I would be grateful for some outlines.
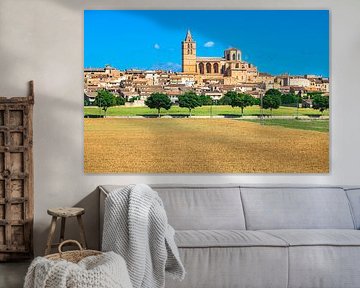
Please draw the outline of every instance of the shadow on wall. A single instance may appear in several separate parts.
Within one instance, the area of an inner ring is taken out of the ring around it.
[[[99,235],[99,190],[97,187],[94,191],[89,194],[83,199],[74,205],[73,207],[81,207],[85,209],[85,214],[82,216],[85,228],[85,233],[88,247],[86,248],[91,249],[98,250],[100,242]],[[80,242],[80,232],[78,224],[76,217],[72,217],[66,219],[65,234],[65,240],[69,239],[76,240]],[[51,217],[52,216],[48,215],[48,224],[46,229],[39,231],[38,228],[35,234],[37,240],[47,240],[49,232]],[[61,224],[60,217],[57,222],[56,230],[54,236],[53,243],[59,243],[60,227],[60,222]],[[45,241],[41,247],[40,251],[36,251],[36,255],[43,255],[46,247],[46,243]],[[57,251],[54,247],[51,253],[56,253]],[[74,247],[70,249],[78,249]]]
[[[70,10],[78,10],[80,14],[85,10],[121,10],[127,14],[146,19],[158,25],[166,26],[169,29],[173,29],[183,31],[184,37],[187,30],[200,31],[202,36],[211,40],[218,44],[222,44],[228,47],[232,46],[249,51],[247,39],[252,34],[262,35],[258,40],[256,48],[262,50],[258,52],[260,56],[266,52],[267,41],[278,38],[278,32],[274,29],[263,34],[263,26],[255,26],[250,29],[242,31],[244,37],[234,39],[233,33],[223,33],[231,27],[235,27],[239,25],[238,15],[234,14],[234,17],[229,17],[228,13],[236,13],[227,10],[223,12],[228,14],[224,17],[227,21],[206,21],[209,19],[217,19],[222,12],[218,10],[224,10],[224,4],[217,1],[201,0],[187,3],[186,9],[203,10],[201,19],[194,21],[194,17],[198,17],[198,12],[194,11],[188,11],[184,14],[172,14],[177,12],[171,10],[184,10],[184,6],[179,4],[161,0],[148,2],[144,1],[134,2],[130,0],[120,2],[116,0],[102,1],[96,1],[85,3],[82,1],[66,0],[62,1],[52,0],[56,5],[62,6]],[[239,4],[237,9],[254,9],[253,6],[244,2]],[[270,9],[274,7],[263,3],[264,9]],[[146,10],[159,10],[159,13],[150,13]],[[178,45],[180,60],[180,41]],[[281,18],[275,23],[281,24]],[[50,0],[39,0],[48,3]],[[237,5],[232,5],[235,10]],[[207,9],[219,9],[214,11]],[[212,56],[223,56],[222,54]],[[190,28],[188,23],[192,23]],[[196,16],[192,15],[196,12]]]
[[[28,88],[29,84],[27,82],[19,83],[16,78],[16,70],[15,63],[26,63],[27,61],[22,57],[20,57],[13,52],[6,48],[2,45],[1,36],[0,37],[0,57],[1,69],[7,73],[1,73],[0,90],[0,97],[11,97],[18,96],[16,97],[26,96],[30,94]],[[0,35],[2,35],[1,24],[0,20]],[[29,81],[35,79],[26,79]],[[15,62],[14,59],[18,59]],[[0,19],[1,17],[1,12],[0,13]],[[1,4],[0,9],[1,10]],[[3,84],[6,83],[6,85]]]
[[[35,181],[35,216],[34,237],[35,255],[43,254],[48,233],[49,225],[51,219],[46,210],[53,207],[64,207],[80,205],[86,209],[85,222],[86,228],[88,214],[92,215],[92,208],[88,199],[94,199],[94,206],[95,204],[94,191],[87,196],[76,205],[72,204],[79,201],[79,194],[83,195],[86,188],[80,178],[78,177],[79,173],[73,171],[82,171],[83,162],[82,151],[82,134],[74,133],[70,131],[81,131],[82,121],[81,108],[75,99],[75,101],[64,99],[67,91],[57,92],[51,92],[52,87],[36,87],[35,97],[34,126],[34,159]],[[67,79],[60,81],[59,85],[66,87],[66,83]],[[72,221],[69,221],[69,227],[74,227]],[[41,103],[36,104],[37,98]],[[75,228],[68,228],[71,231]],[[76,115],[79,115],[78,121]],[[42,83],[37,86],[42,86]]]
[[[97,188],[89,194],[83,199],[81,201],[74,205],[74,207],[81,207],[85,209],[85,213],[83,217],[84,222],[88,248],[97,250],[99,247],[99,217],[99,189]],[[69,235],[73,237],[78,237],[75,239],[79,239],[79,230],[76,222],[76,226],[73,226],[71,231]]]

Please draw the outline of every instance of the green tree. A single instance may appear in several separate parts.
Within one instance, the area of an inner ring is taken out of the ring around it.
[[[290,94],[282,94],[281,97],[281,105],[288,106],[295,106],[297,105],[299,101],[298,96],[292,93],[288,93]]]
[[[296,95],[297,101],[297,108],[300,108],[300,106],[302,102],[303,97],[301,96],[303,95],[300,94]]]
[[[231,104],[233,100],[237,95],[237,92],[233,91],[229,91],[227,92],[226,92],[224,96],[219,100],[219,105],[231,105]]]
[[[86,97],[84,97],[84,106],[90,106],[91,104],[90,100]]]
[[[115,106],[116,104],[116,97],[110,92],[104,89],[103,90],[99,90],[94,102],[95,105],[101,108],[104,112],[105,117],[106,117],[106,113],[109,107]]]
[[[155,92],[157,93],[152,93],[145,101],[145,105],[152,109],[157,109],[158,113],[158,117],[160,118],[160,114],[161,108],[168,110],[171,108],[172,104],[170,99],[166,94]]]
[[[326,109],[329,109],[329,97],[327,96],[323,96],[318,94],[318,95],[313,96],[312,101],[312,106],[314,109],[318,109],[322,114]]]
[[[200,98],[196,93],[192,91],[187,91],[189,92],[185,92],[184,94],[179,96],[179,106],[182,107],[188,108],[190,117],[191,117],[191,110],[197,107],[202,106],[201,100]]]
[[[212,105],[213,103],[213,101],[211,97],[207,95],[201,95],[199,96],[201,104],[204,106]]]
[[[116,105],[120,106],[121,105],[125,105],[125,98],[121,97],[123,96],[119,96],[117,97],[116,98]]]
[[[140,100],[140,96],[134,96],[130,98],[129,97],[128,102],[132,103],[137,100]]]
[[[230,98],[232,99],[231,106],[234,107],[240,107],[241,109],[241,116],[243,116],[243,112],[245,107],[246,107],[254,105],[255,102],[253,97],[252,96],[247,94],[237,93],[234,97]]]
[[[263,98],[262,104],[264,109],[270,109],[272,116],[272,111],[273,109],[277,109],[280,107],[281,103],[281,93],[279,90],[275,89],[268,89],[270,90],[266,91],[265,95]]]
[[[261,106],[259,105],[261,105],[261,101],[260,98],[253,97],[253,105]]]
[[[320,96],[318,95],[322,96],[323,92],[315,91],[317,92],[308,92],[306,96],[303,96],[307,98],[305,99],[310,99],[308,98],[313,99],[315,97]]]

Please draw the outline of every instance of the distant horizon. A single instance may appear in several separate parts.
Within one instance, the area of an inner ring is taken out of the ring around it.
[[[274,76],[288,74],[289,76],[316,75],[329,78],[329,10],[323,10],[179,10],[84,10],[84,69],[104,68],[106,64],[121,70],[129,70],[133,69],[181,72],[181,43],[184,39],[188,28],[197,44],[197,56],[212,57],[223,57],[223,51],[231,46],[242,50],[243,60],[257,66],[260,73],[268,73]]]

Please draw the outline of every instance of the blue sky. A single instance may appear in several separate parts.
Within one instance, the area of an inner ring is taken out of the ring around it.
[[[242,58],[258,67],[259,71],[275,74],[288,73],[293,74],[317,74],[325,76],[329,76],[329,10],[181,10],[85,10],[84,15],[84,67],[103,67],[106,63],[121,69],[139,68],[144,69],[169,69],[177,71],[181,71],[181,42],[185,37],[187,29],[191,31],[193,38],[197,43],[197,56],[223,56],[223,51],[229,47],[235,47],[242,50]]]

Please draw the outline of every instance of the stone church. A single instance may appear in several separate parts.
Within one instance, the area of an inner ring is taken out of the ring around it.
[[[184,41],[182,41],[182,72],[185,74],[192,74],[197,76],[197,78],[215,79],[222,78],[229,84],[242,83],[253,83],[257,82],[258,72],[257,68],[253,65],[242,60],[241,51],[236,48],[229,48],[224,51],[224,57],[198,57],[196,54],[196,44],[189,30],[188,30]]]

